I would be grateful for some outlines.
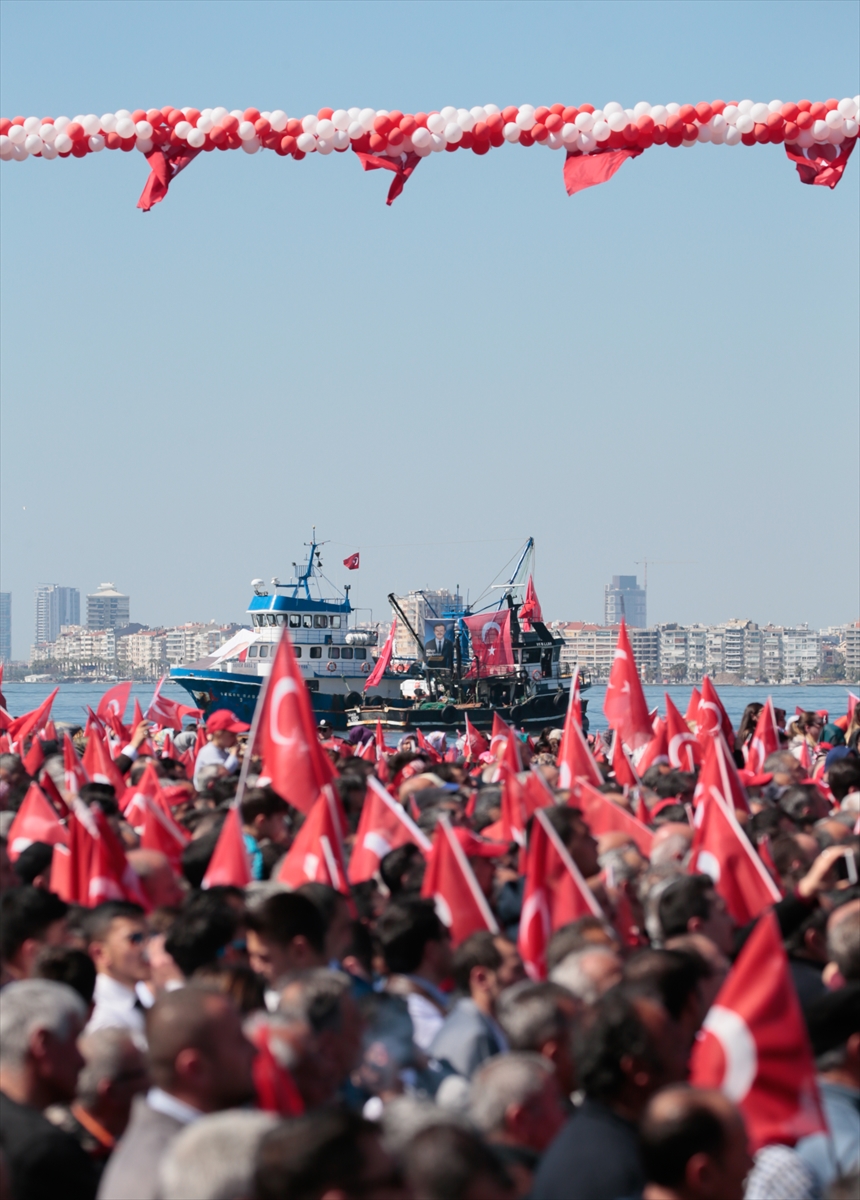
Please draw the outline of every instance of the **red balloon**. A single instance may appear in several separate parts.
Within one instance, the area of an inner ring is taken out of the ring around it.
[[[264,137],[268,135],[271,131],[271,125],[268,119],[260,117],[255,120],[255,130],[259,136]]]
[[[166,120],[169,116],[172,111],[174,111],[174,106],[170,105],[165,105],[161,110],[163,116]]]
[[[825,103],[825,107],[828,112],[836,110],[838,106],[839,101],[834,98],[829,98]]]
[[[25,120],[24,116],[17,116],[12,119],[11,124],[16,125],[23,125]]]
[[[770,129],[766,123],[756,123],[754,130],[755,141],[759,144],[767,144],[770,140]]]
[[[795,121],[799,111],[798,105],[790,102],[789,103],[783,104],[780,111],[782,116],[788,121]]]
[[[471,149],[474,143],[474,136],[472,131],[465,131],[458,145],[464,149]]]
[[[596,110],[593,105],[586,103],[579,105],[579,111],[582,112],[592,113]]]
[[[306,153],[303,151],[297,149],[293,152],[293,156],[296,161],[301,161],[306,157]]]
[[[84,131],[82,126],[76,122],[72,122],[66,126],[65,133],[71,138],[73,142],[80,140],[85,136]]]
[[[667,143],[668,137],[666,126],[662,125],[656,125],[653,131],[654,144],[663,145]]]
[[[515,121],[518,114],[518,108],[515,106],[508,106],[502,110],[501,115],[502,118],[505,123],[510,123]]]
[[[579,111],[576,107],[566,107],[564,110],[562,115],[564,123],[574,123]]]
[[[135,148],[136,142],[136,137],[132,137],[125,139],[121,139],[120,148],[125,152],[131,151]],[[73,154],[75,151],[75,147],[73,147]]]
[[[395,127],[388,135],[388,141],[391,146],[399,146],[403,141],[405,135],[399,127]]]
[[[766,121],[767,126],[772,130],[781,130],[785,123],[785,118],[780,112],[771,112]]]
[[[80,141],[73,144],[72,151],[73,156],[81,158],[90,152],[87,143],[82,141]]]
[[[287,134],[281,137],[280,144],[281,151],[285,154],[292,153],[296,148],[296,138],[289,134]]]
[[[637,142],[640,131],[635,124],[629,124],[622,130],[622,136],[627,144],[633,144]]]
[[[352,147],[355,151],[364,153],[369,152],[371,148],[370,144],[371,136],[376,136],[365,133],[359,138],[351,142]]]
[[[421,112],[414,114],[414,119],[418,127],[426,127],[427,124],[428,114]]]
[[[756,144],[756,137],[755,132],[751,132],[742,135],[742,139],[741,140],[744,145],[749,146]]]
[[[561,114],[553,112],[552,111],[545,121],[546,128],[551,132],[560,131],[564,123]]]
[[[295,137],[297,137],[302,131],[302,126],[301,121],[295,118],[288,119],[285,129],[286,132]]]
[[[206,152],[212,152],[216,148],[214,144],[208,136],[207,136],[202,149]]]
[[[387,116],[377,116],[373,122],[373,128],[378,135],[387,135],[392,128],[392,123]]]
[[[399,127],[405,136],[409,136],[418,128],[418,124],[413,116],[409,115],[403,117],[400,122]]]
[[[788,141],[795,141],[800,131],[797,124],[790,121],[786,123],[784,131],[784,139]]]
[[[636,125],[640,132],[649,133],[653,131],[655,127],[655,123],[653,118],[647,114],[637,118]]]
[[[531,130],[531,135],[534,141],[541,143],[547,140],[548,132],[546,126],[541,123],[536,123]]]
[[[261,117],[260,111],[255,108],[249,108],[244,111],[244,120],[249,122],[256,123]]]
[[[167,124],[172,128],[181,121],[185,121],[185,115],[179,109],[172,109],[167,117]],[[231,121],[235,122],[235,127],[238,128],[238,119],[228,116],[223,119],[222,123],[227,129],[227,122]]]
[[[200,111],[193,108],[189,108],[186,119],[193,125],[195,126],[201,115]]]
[[[698,131],[698,127],[695,123],[690,122],[686,123],[684,128],[685,140],[691,141],[697,138]]]
[[[637,146],[642,149],[646,149],[655,143],[655,130],[645,130],[639,129],[636,141]]]
[[[460,143],[454,142],[447,142],[445,148],[446,152],[453,152],[459,149],[462,144],[462,139]]]
[[[501,113],[494,113],[487,117],[486,124],[491,133],[498,131],[501,132],[504,126],[504,121]]]
[[[707,124],[711,119],[714,114],[712,106],[706,102],[701,102],[695,106],[696,115],[700,124]]]
[[[120,148],[121,144],[121,139],[117,133],[112,132],[105,135],[105,141],[107,149],[114,150]]]
[[[563,115],[565,108],[564,104],[557,103],[550,106],[550,112],[557,115]]]
[[[387,138],[376,132],[370,134],[369,142],[371,151],[378,153],[383,150],[388,144]]]
[[[10,119],[6,118],[0,118],[0,135],[6,135],[11,127],[12,123]]]
[[[683,137],[681,133],[677,132],[673,132],[668,134],[666,142],[670,147],[675,148],[680,147]]]
[[[680,110],[679,115],[685,124],[689,123],[696,117],[696,110],[691,104],[684,104]]]
[[[322,108],[318,111],[317,116],[319,120],[330,119],[333,115],[333,108]]]
[[[524,146],[531,146],[534,144],[533,131],[522,130],[519,139],[519,145]]]
[[[490,145],[494,147],[501,147],[504,143],[504,138],[502,130],[496,130],[491,133],[490,140]]]
[[[238,130],[239,124],[239,119],[229,114],[221,120],[221,125],[228,134],[228,135],[233,134]],[[170,118],[168,123],[172,123]]]
[[[623,131],[611,131],[609,139],[604,145],[608,145],[612,149],[618,149],[625,148],[627,144],[625,140],[624,133]]]
[[[394,110],[388,113],[388,118],[391,123],[392,127],[398,126],[403,119],[404,113],[398,110]]]
[[[535,116],[536,124],[545,124],[546,117],[550,114],[550,109],[544,106],[541,106],[536,109],[534,114]]]
[[[716,100],[711,103],[712,114],[722,114],[727,106],[723,100]]]
[[[489,152],[489,142],[481,140],[482,141],[476,141],[472,147],[472,151],[477,155],[483,155]]]
[[[131,119],[136,123],[143,120],[147,119],[147,115],[145,110],[135,110],[131,115]]]
[[[809,110],[801,110],[798,114],[796,123],[801,130],[811,128],[814,123],[813,116]]]
[[[219,146],[226,141],[227,134],[220,124],[213,127],[208,135],[214,145]]]
[[[149,109],[146,114],[146,118],[153,126],[154,129],[162,125],[164,120],[162,112],[157,109]]]
[[[819,101],[812,104],[810,110],[813,120],[823,120],[827,111],[826,105],[822,102]]]
[[[797,102],[797,106],[799,111],[809,111],[811,108],[811,103],[809,100],[803,99]]]

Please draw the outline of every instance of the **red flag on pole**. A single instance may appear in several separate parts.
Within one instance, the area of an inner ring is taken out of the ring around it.
[[[610,757],[610,763],[612,767],[616,782],[620,787],[633,788],[641,786],[641,780],[627,754],[619,735],[616,731],[613,735]]]
[[[23,760],[24,769],[31,778],[35,779],[44,762],[44,753],[40,738],[37,736],[32,739],[30,748]]]
[[[603,706],[604,713],[611,728],[617,729],[626,745],[634,751],[651,740],[653,733],[652,725],[625,623],[622,618]]]
[[[583,916],[595,916],[605,919],[600,907],[555,830],[542,809],[535,813],[527,852],[524,897],[519,929],[518,946],[527,972],[532,979],[539,980],[546,978],[546,949],[553,931]]]
[[[474,933],[485,930],[495,933],[499,932],[496,920],[469,864],[467,856],[458,839],[458,831],[452,828],[446,817],[442,816],[437,826],[422,885],[422,896],[434,899],[439,918],[449,929],[455,947]],[[460,828],[459,833],[479,841],[470,831]]]
[[[67,732],[64,736],[64,777],[65,789],[71,798],[76,796],[83,785],[89,781],[88,776],[79,759],[74,744]]]
[[[753,1152],[772,1143],[792,1145],[803,1136],[828,1132],[818,1094],[814,1061],[776,916],[771,911],[759,919],[705,1018],[703,1028],[693,1049],[690,1068],[690,1083],[697,1088],[719,1088],[743,1112]]]
[[[634,158],[643,152],[640,148],[599,151],[585,155],[577,152],[568,152],[563,170],[564,185],[569,196],[590,187],[607,182],[618,170],[628,158]]]
[[[579,667],[574,668],[569,696],[568,710],[572,717],[580,728],[582,727],[582,710],[580,680]]]
[[[43,729],[50,717],[51,707],[59,690],[58,686],[51,693],[37,708],[17,718],[12,719],[8,725],[6,731],[13,747],[23,748],[27,739],[36,735]]]
[[[68,903],[75,903],[90,907],[108,900],[129,900],[149,911],[152,907],[136,874],[128,863],[124,848],[98,804],[90,808],[78,799],[68,817],[68,844],[54,843],[51,880],[52,889]]]
[[[200,886],[205,889],[214,886],[233,886],[243,888],[252,881],[252,873],[248,854],[244,842],[239,809],[234,803],[228,811],[211,859]]]
[[[727,808],[733,813],[737,811],[749,812],[748,799],[733,758],[721,735],[713,735],[706,748],[705,758],[694,792],[693,807],[697,807],[699,803],[713,788],[717,789]]]
[[[500,674],[507,674],[515,666],[511,638],[511,609],[466,617],[462,620],[469,630],[474,658],[465,677],[478,678]]]
[[[747,769],[757,774],[764,771],[765,760],[779,749],[779,734],[772,699],[769,695],[766,702],[759,714],[753,736],[748,745],[746,765]]]
[[[576,698],[572,687],[557,757],[559,773],[558,786],[563,789],[569,789],[576,778],[581,777],[587,779],[599,788],[604,781],[599,768],[591,753],[579,722],[576,718]]]
[[[690,724],[699,725],[700,721],[699,710],[699,706],[701,699],[701,694],[697,688],[693,686],[690,699],[685,714],[685,720]]]
[[[342,843],[343,816],[333,788],[326,785],[319,794],[281,865],[276,880],[294,890],[306,882],[320,882],[346,895],[350,895]]]
[[[512,731],[505,721],[494,710],[489,748],[489,752],[498,760]]]
[[[68,844],[68,836],[55,810],[36,783],[31,784],[7,832],[9,858],[14,862],[23,850],[35,841],[52,845],[58,843]]]
[[[533,578],[529,574],[523,603],[520,608],[518,615],[521,627],[525,631],[530,631],[533,621],[543,621],[541,606],[534,587]]]
[[[161,690],[167,676],[163,676],[158,682],[152,699],[146,713],[146,719],[164,728],[171,728],[181,732],[183,717],[188,716],[199,718],[203,717],[203,710],[176,702],[161,694]]]
[[[367,790],[355,837],[348,873],[350,883],[357,884],[373,877],[377,871],[382,858],[392,850],[412,841],[428,856],[432,848],[432,843],[408,815],[400,804],[372,776],[367,778]]]
[[[666,723],[669,761],[672,766],[687,772],[694,772],[702,760],[702,752],[700,744],[673,702],[669,694],[665,692],[666,708]]]
[[[733,725],[709,677],[705,676],[702,681],[702,688],[697,720],[698,724],[697,734],[701,737],[703,734],[712,735],[717,729],[721,730],[723,736],[730,750],[734,748],[735,740]]]
[[[122,802],[126,789],[126,784],[119,770],[113,761],[98,731],[93,730],[88,740],[82,761],[82,765],[88,776],[90,781],[109,785],[114,788],[117,801]]]
[[[343,562],[344,567],[350,571],[359,569],[360,563],[360,553],[356,552],[344,559]]]
[[[569,804],[580,810],[592,834],[596,837],[612,832],[623,832],[628,835],[646,858],[650,858],[654,834],[636,817],[585,781],[575,781]]]
[[[488,751],[489,744],[486,739],[471,723],[467,714],[465,718],[465,742],[464,746],[466,762],[474,762],[478,760],[481,754]]]
[[[382,679],[390,664],[393,654],[396,635],[397,622],[394,618],[388,636],[381,652],[377,659],[372,671],[366,679],[363,690],[367,691],[371,688],[377,686]]]
[[[646,746],[637,764],[637,770],[640,776],[644,775],[651,766],[662,763],[669,764],[667,731],[665,722],[659,716],[654,723],[654,734],[651,740]]]
[[[96,712],[101,719],[107,722],[110,717],[116,717],[121,723],[124,719],[124,715],[132,687],[131,680],[117,684],[106,691],[99,702]]]

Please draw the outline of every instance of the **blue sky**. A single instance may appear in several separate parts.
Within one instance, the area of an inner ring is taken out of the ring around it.
[[[206,154],[178,179],[167,200],[145,216],[134,207],[148,171],[140,154],[105,153],[82,160],[1,164],[2,438],[0,476],[2,589],[13,591],[14,654],[24,656],[32,638],[34,585],[42,579],[91,590],[107,579],[132,595],[132,619],[152,623],[242,618],[252,577],[287,576],[313,524],[329,540],[325,572],[343,583],[342,557],[361,547],[353,599],[383,617],[387,592],[458,584],[477,593],[530,533],[537,538],[537,587],[548,618],[601,620],[603,583],[649,557],[650,619],[711,622],[736,616],[820,626],[856,619],[858,608],[858,158],[835,191],[801,186],[781,147],[652,148],[605,185],[568,199],[562,185],[562,153],[507,146],[480,159],[468,152],[430,156],[391,209],[383,203],[389,179],[362,172],[351,154],[294,162],[268,154]],[[857,93],[857,3],[239,3],[7,3],[0,4],[0,111],[64,115],[173,104],[309,111],[356,104],[413,111],[479,104],[802,99]]]

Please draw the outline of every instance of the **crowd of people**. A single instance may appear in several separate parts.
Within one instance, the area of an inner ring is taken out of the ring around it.
[[[373,877],[337,888],[314,881],[290,889],[278,875],[305,817],[267,784],[240,722],[222,709],[201,728],[164,734],[142,721],[114,760],[127,790],[120,806],[116,786],[95,777],[71,790],[61,734],[84,755],[87,731],[43,726],[35,775],[30,742],[0,756],[0,1196],[4,1200],[650,1200],[835,1200],[860,1195],[860,705],[849,719],[808,712],[789,722],[776,709],[781,743],[756,773],[743,773],[747,806],[733,814],[783,898],[772,904],[815,1063],[824,1127],[798,1138],[787,1128],[766,1145],[750,1146],[747,1121],[731,1093],[690,1084],[690,1058],[705,1021],[759,919],[740,926],[724,899],[722,883],[693,862],[697,775],[658,755],[635,786],[620,782],[608,739],[593,733],[586,743],[603,781],[596,790],[650,831],[650,853],[623,827],[594,835],[574,787],[560,788],[558,729],[530,738],[514,730],[524,784],[538,773],[547,798],[540,817],[593,895],[599,910],[550,930],[543,971],[527,973],[520,942],[526,847],[538,818],[531,812],[522,839],[502,841],[505,737],[476,755],[469,741],[407,735],[383,754],[363,753],[374,734],[361,728],[342,738],[321,725],[318,739],[337,773],[333,786],[347,825],[342,850],[348,863],[373,777],[424,837],[381,848]],[[35,781],[50,804],[105,818],[141,887],[139,900],[108,899],[91,907],[63,900],[52,887],[58,852],[51,843],[16,838],[9,831]],[[492,920],[462,940],[452,938],[450,915],[423,891],[427,849],[442,827],[449,828]],[[188,843],[178,857],[143,845],[129,798],[147,771],[154,771]],[[213,854],[237,802],[251,882],[204,886]],[[735,736],[734,761],[742,770],[761,706],[751,706]]]

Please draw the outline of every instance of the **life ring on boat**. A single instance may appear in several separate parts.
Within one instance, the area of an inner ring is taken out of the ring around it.
[[[337,663],[333,661],[329,661],[326,665],[326,669],[330,672],[335,672],[337,669]]]
[[[535,681],[539,680],[544,676],[540,668],[534,668],[531,672],[531,678]]]
[[[361,664],[361,673],[366,674],[370,673],[371,669],[371,664],[366,661]]]

